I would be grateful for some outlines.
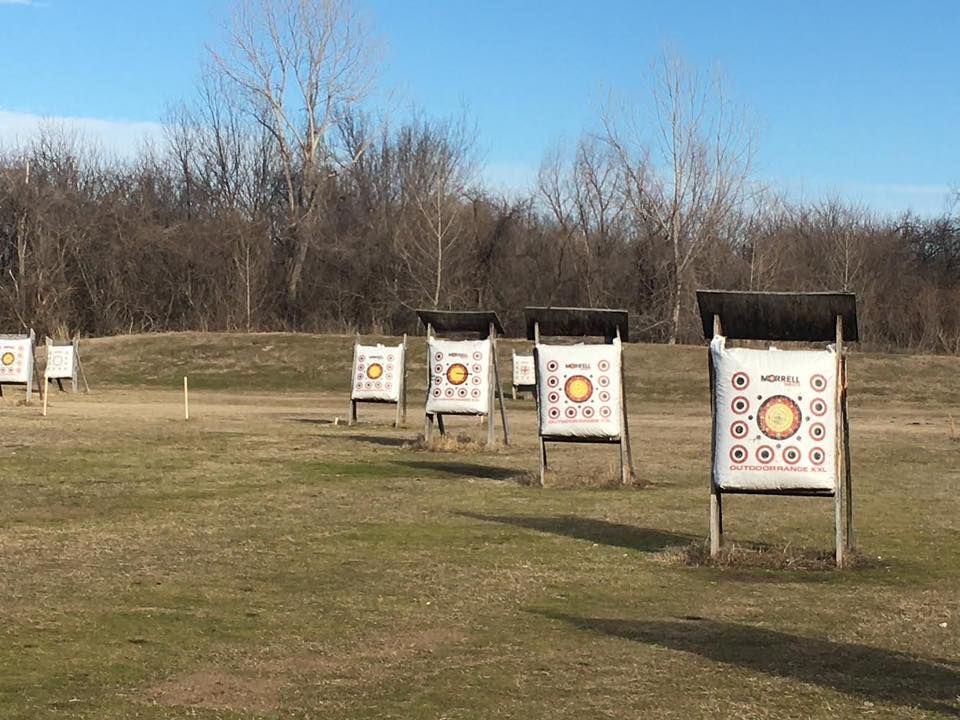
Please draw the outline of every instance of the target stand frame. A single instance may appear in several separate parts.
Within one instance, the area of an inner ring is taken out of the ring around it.
[[[80,381],[82,384],[84,393],[90,393],[90,388],[82,364],[79,351],[79,337],[75,336],[72,340],[55,340],[48,336],[44,339],[47,353],[43,375],[45,381],[44,386],[44,393],[48,391],[50,382],[56,382],[60,392],[66,392],[63,383],[64,378],[52,378],[47,375],[49,365],[50,349],[56,347],[73,346],[74,365],[73,374],[70,379],[71,387],[71,393],[80,393]]]
[[[352,389],[348,412],[348,427],[358,423],[358,405],[362,403],[371,404],[396,404],[396,411],[394,423],[394,428],[405,427],[407,416],[407,355],[408,347],[407,336],[405,332],[402,337],[403,366],[400,378],[400,385],[399,400],[357,399],[352,397]],[[351,367],[351,374],[356,366],[357,356],[357,349],[361,342],[361,336],[357,332],[353,352],[353,359]]]
[[[532,384],[525,384],[517,383],[515,377],[512,377],[512,399],[517,400],[518,393],[526,392],[530,392],[536,401],[536,381]],[[515,358],[518,357],[516,350],[512,350],[511,358],[512,362],[511,366],[511,370],[513,370]],[[534,358],[534,369],[536,366],[536,359]]]
[[[539,354],[537,349],[543,336],[572,338],[602,337],[605,344],[614,344],[615,340],[627,342],[629,337],[628,312],[624,310],[593,308],[547,307],[526,307],[524,311],[526,324],[526,338],[534,342],[535,368],[539,369]],[[538,406],[539,472],[539,484],[543,487],[548,466],[547,443],[567,443],[612,444],[618,446],[621,484],[636,483],[638,478],[635,469],[629,428],[623,354],[621,345],[620,376],[621,433],[618,438],[543,435],[540,426],[539,405],[541,374],[537,370],[534,396]]]
[[[833,490],[721,489],[716,476],[716,461],[718,438],[716,369],[711,350],[707,349],[711,408],[711,462],[709,528],[710,556],[717,557],[723,544],[723,494],[747,494],[834,498],[835,558],[837,567],[843,567],[847,556],[854,548],[853,523],[853,500],[847,401],[847,380],[844,341],[859,341],[855,294],[827,292],[801,293],[697,290],[697,300],[705,338],[712,339],[723,336],[728,339],[811,343],[834,342],[837,384],[835,403],[836,422],[835,485]]]
[[[29,339],[31,347],[31,364],[30,377],[26,383],[22,383],[0,382],[0,397],[4,397],[3,388],[4,385],[25,385],[25,401],[28,405],[32,398],[34,384],[42,400],[45,390],[42,384],[40,375],[37,371],[36,344],[36,338],[35,331],[31,328],[27,334],[8,334],[0,335],[0,339],[11,340],[24,340]]]
[[[490,339],[492,359],[489,371],[492,375],[488,379],[491,386],[486,417],[487,421],[487,447],[493,447],[495,443],[494,417],[498,400],[502,428],[504,445],[509,447],[509,434],[499,369],[497,337],[504,334],[504,328],[497,314],[492,311],[450,311],[418,309],[416,314],[421,323],[425,326],[428,348],[430,339],[436,337],[436,331],[446,333],[467,334],[476,336],[481,340]],[[433,413],[425,412],[424,440],[429,444],[432,440],[435,422],[441,436],[446,434],[443,415],[473,415],[477,413]],[[431,362],[427,362],[427,392],[430,393],[430,372]],[[483,417],[481,413],[480,418],[482,423]]]

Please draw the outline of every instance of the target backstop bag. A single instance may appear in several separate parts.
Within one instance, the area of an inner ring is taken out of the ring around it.
[[[715,337],[710,349],[715,369],[716,439],[713,476],[720,489],[748,491],[835,490],[837,429],[836,425],[837,395],[836,357],[833,351],[799,351],[726,349],[724,337]]]
[[[538,398],[539,432],[542,437],[601,438],[615,440],[620,438],[622,429],[621,344],[617,339],[612,344],[536,345],[536,363]]]
[[[47,379],[64,379],[75,380],[77,373],[77,366],[75,348],[72,344],[69,345],[47,345],[47,357],[44,374]]]
[[[487,415],[490,408],[492,345],[491,339],[472,341],[439,340],[432,338],[428,341],[429,377],[426,406],[426,414],[456,414]]]
[[[0,383],[13,383],[31,385],[33,378],[33,341],[31,336],[19,336],[11,337],[0,337]]]
[[[356,344],[354,356],[353,381],[351,400],[369,400],[389,402],[399,402],[403,374],[404,346],[384,346],[380,344],[373,346]]]

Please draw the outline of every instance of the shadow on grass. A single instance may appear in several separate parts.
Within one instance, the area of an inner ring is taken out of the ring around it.
[[[354,435],[351,439],[361,442],[388,447],[402,447],[411,441],[408,439],[398,437],[363,435]]]
[[[582,629],[656,646],[694,654],[715,661],[778,677],[797,680],[874,701],[918,708],[960,718],[960,672],[955,662],[933,661],[916,656],[875,647],[805,637],[751,626],[700,618],[682,620],[652,621],[580,617],[549,613],[537,614],[563,621]]]
[[[293,422],[308,424],[325,425],[329,425],[334,424],[332,420],[324,418],[293,417],[287,419]]]
[[[423,471],[446,473],[446,474],[486,479],[503,480],[515,478],[523,473],[515,469],[506,468],[459,462],[435,461],[399,461],[395,464]]]
[[[659,552],[666,548],[688,543],[694,540],[693,536],[610,522],[598,519],[569,516],[536,517],[532,516],[498,516],[464,512],[457,514],[473,519],[508,524],[541,532],[564,536],[606,545],[649,552]]]

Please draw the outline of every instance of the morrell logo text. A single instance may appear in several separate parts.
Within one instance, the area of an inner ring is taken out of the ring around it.
[[[799,385],[800,383],[798,376],[778,375],[770,374],[768,375],[762,375],[760,379],[762,382],[779,383],[786,385]]]

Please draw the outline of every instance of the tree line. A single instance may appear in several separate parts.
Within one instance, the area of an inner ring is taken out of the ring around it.
[[[174,330],[285,330],[399,333],[415,330],[415,307],[494,309],[518,332],[526,304],[628,308],[633,338],[658,342],[692,342],[701,338],[694,293],[697,288],[857,292],[862,341],[872,348],[960,353],[960,214],[882,216],[838,199],[799,204],[757,181],[753,166],[755,142],[745,113],[728,98],[721,83],[667,55],[659,60],[642,99],[612,100],[597,110],[596,127],[572,147],[549,152],[530,191],[505,193],[484,187],[474,128],[466,115],[437,119],[415,112],[389,118],[370,110],[367,98],[378,66],[368,30],[345,0],[247,0],[237,4],[226,43],[212,50],[196,98],[171,111],[162,141],[144,145],[133,158],[113,159],[66,127],[44,126],[33,140],[0,152],[0,330],[93,335]]]

